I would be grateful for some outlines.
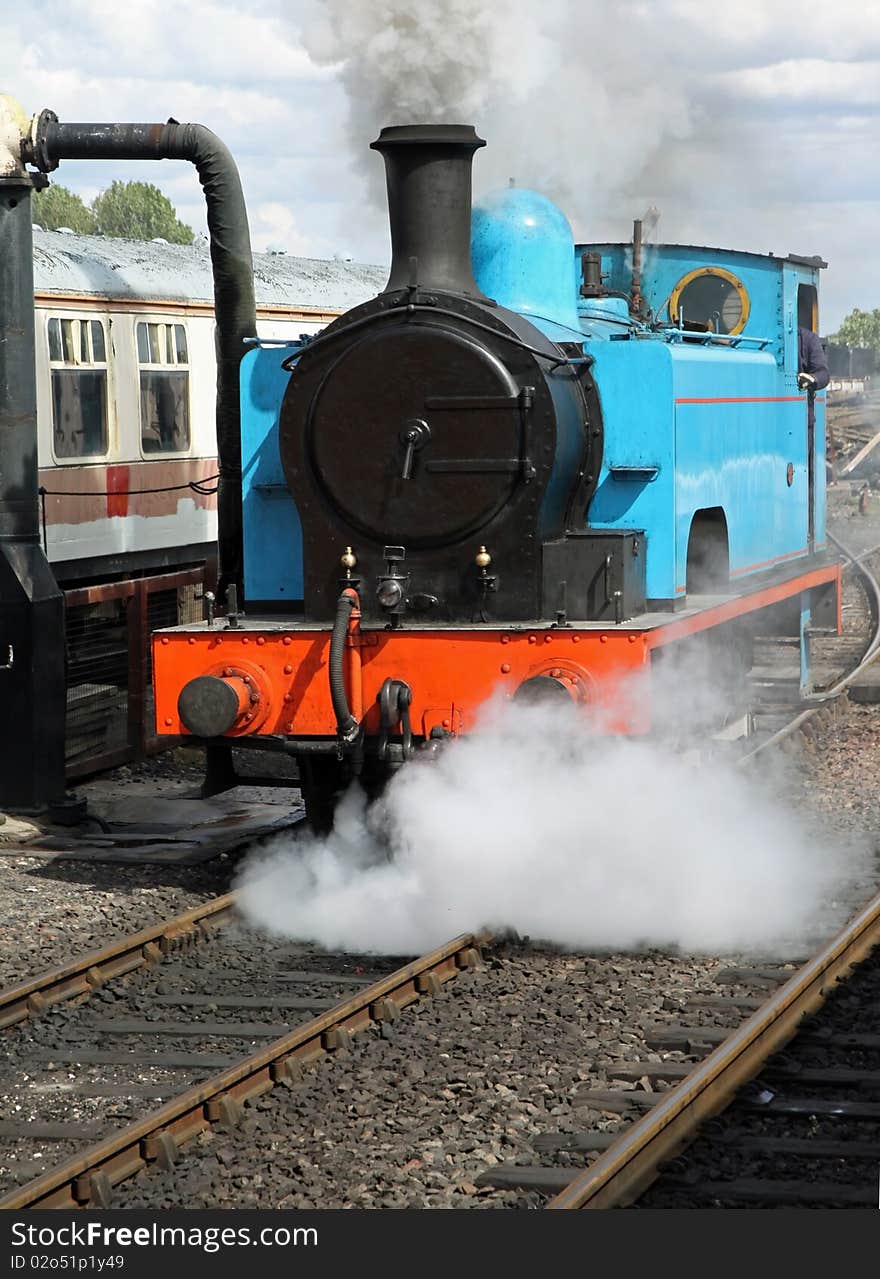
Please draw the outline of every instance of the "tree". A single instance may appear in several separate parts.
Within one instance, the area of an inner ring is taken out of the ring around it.
[[[51,185],[44,190],[35,193],[32,203],[32,221],[45,230],[56,230],[63,227],[80,234],[94,234],[97,230],[97,219],[91,209],[86,206],[81,197],[60,185]]]
[[[191,244],[195,238],[193,230],[177,218],[174,207],[158,188],[150,184],[132,181],[125,183],[115,180],[109,188],[98,195],[92,205],[99,233],[108,236],[144,240],[149,240],[159,237],[176,244]]]
[[[852,347],[871,348],[880,351],[880,308],[867,312],[856,308],[845,317],[837,333],[830,339],[835,343]]]

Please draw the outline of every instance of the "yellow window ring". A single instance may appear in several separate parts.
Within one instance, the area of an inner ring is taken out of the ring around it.
[[[747,323],[750,311],[749,295],[741,280],[730,271],[716,266],[703,266],[690,271],[680,279],[671,292],[669,300],[669,313],[672,323],[679,324],[679,315],[683,311],[685,320],[704,325],[711,330],[732,336],[741,332]],[[710,306],[716,299],[720,305],[713,311]],[[724,295],[722,286],[726,283],[729,287]]]

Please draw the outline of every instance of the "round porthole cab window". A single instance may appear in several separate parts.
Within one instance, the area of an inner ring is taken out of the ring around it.
[[[744,285],[734,274],[720,267],[708,266],[691,271],[681,278],[670,295],[669,310],[672,323],[688,329],[714,332],[723,335],[734,335],[743,331],[749,315],[749,297]]]

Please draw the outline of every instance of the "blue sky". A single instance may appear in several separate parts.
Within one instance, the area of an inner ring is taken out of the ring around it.
[[[51,107],[63,121],[194,120],[214,130],[232,150],[241,169],[255,247],[384,263],[388,254],[380,159],[368,146],[382,125],[409,119],[452,119],[475,124],[488,144],[474,162],[477,192],[508,181],[537,186],[562,204],[579,239],[628,239],[633,219],[654,205],[661,211],[657,238],[769,252],[820,254],[830,263],[823,279],[821,329],[830,333],[852,307],[880,307],[880,134],[880,6],[822,0],[745,0],[723,7],[696,0],[502,0],[267,0],[255,11],[221,0],[196,0],[163,9],[142,0],[32,0],[27,6],[0,0],[0,91],[12,93],[29,112]],[[116,178],[148,180],[162,187],[191,226],[204,228],[202,193],[190,165],[66,163],[55,179],[89,199]]]

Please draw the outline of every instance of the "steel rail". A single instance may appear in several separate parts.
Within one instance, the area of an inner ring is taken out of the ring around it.
[[[153,1164],[166,1169],[175,1162],[180,1146],[216,1123],[232,1127],[240,1121],[242,1104],[279,1084],[298,1080],[303,1068],[331,1052],[348,1050],[352,1035],[372,1025],[393,1020],[402,1008],[424,996],[433,996],[462,969],[476,967],[481,960],[480,947],[490,940],[489,934],[464,934],[392,973],[218,1073],[37,1178],[0,1198],[0,1209],[108,1207],[113,1186]]]
[[[662,1099],[641,1119],[635,1122],[590,1166],[544,1206],[548,1209],[593,1209],[628,1206],[657,1178],[660,1165],[675,1157],[694,1139],[701,1124],[725,1108],[740,1088],[760,1071],[767,1059],[795,1034],[803,1017],[821,1006],[836,981],[841,980],[880,943],[880,898],[879,894],[821,951],[807,963],[758,1010],[691,1071],[680,1084],[662,1093]]]
[[[59,1003],[81,996],[87,996],[107,981],[160,961],[166,954],[188,942],[206,939],[220,926],[232,920],[237,894],[228,893],[134,934],[124,937],[0,992],[0,1029],[10,1027]]]
[[[880,551],[880,546],[872,547],[856,556],[829,532],[828,537],[847,559],[844,569],[853,568],[859,573],[866,586],[873,627],[873,632],[857,665],[831,688],[806,698],[808,705],[788,722],[769,737],[738,759],[737,766],[743,766],[792,735],[829,703],[834,701],[847,689],[860,673],[876,659],[880,648],[880,584],[863,562]]]
[[[858,663],[850,672],[830,688],[809,696],[807,700],[818,704],[832,700],[849,686],[855,678],[859,674],[874,660],[880,647],[880,585],[872,572],[865,566],[864,561],[880,550],[880,547],[870,548],[858,556],[842,543],[832,534],[828,532],[828,538],[846,558],[848,562],[843,568],[854,568],[862,579],[867,591],[873,626],[873,631]]]

